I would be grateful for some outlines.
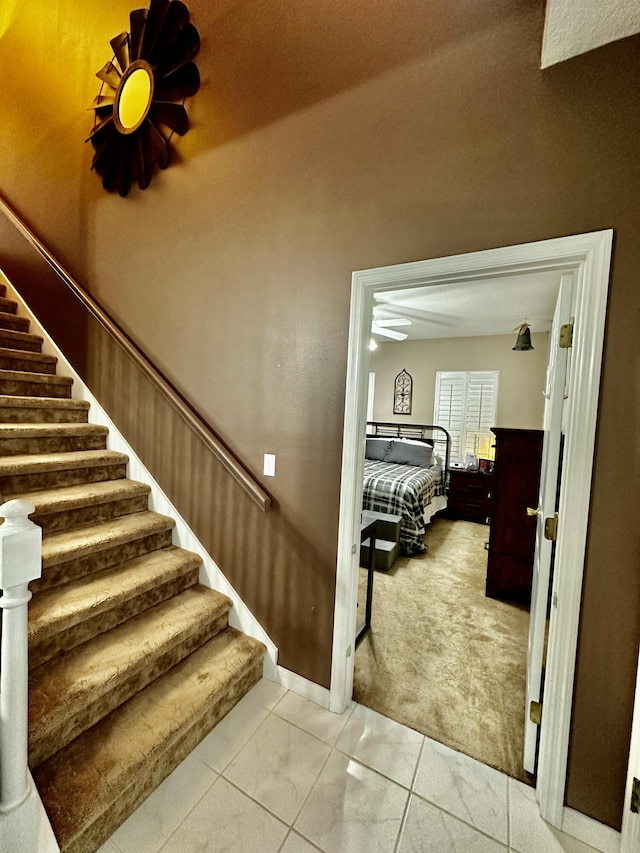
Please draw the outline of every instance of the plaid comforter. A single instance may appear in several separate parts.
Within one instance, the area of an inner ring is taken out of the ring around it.
[[[369,460],[365,460],[363,498],[363,509],[401,515],[400,553],[405,556],[410,556],[426,551],[423,540],[425,531],[424,510],[435,495],[443,495],[441,469],[440,465],[424,468]]]

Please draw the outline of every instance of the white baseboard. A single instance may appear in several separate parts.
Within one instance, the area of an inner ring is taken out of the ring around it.
[[[621,836],[619,832],[574,809],[563,807],[562,831],[571,836],[589,845],[602,853],[620,853]]]
[[[6,283],[11,295],[21,306],[23,316],[28,316],[31,321],[31,331],[44,337],[43,353],[56,356],[65,373],[73,378],[72,398],[90,402],[89,422],[107,427],[109,431],[107,442],[107,448],[126,454],[129,458],[128,475],[131,479],[145,483],[151,487],[149,506],[153,511],[172,517],[176,523],[173,533],[173,544],[197,553],[202,561],[199,580],[203,584],[228,596],[234,602],[229,615],[229,625],[263,642],[267,649],[264,662],[264,676],[271,680],[276,680],[276,674],[278,651],[275,645],[175,507],[164,493],[157,482],[121,434],[109,416],[30,310],[28,306],[6,277],[0,271],[0,280]]]
[[[281,666],[277,666],[273,676],[269,676],[265,675],[268,679],[309,700],[326,709],[330,708],[330,691],[327,689]]]

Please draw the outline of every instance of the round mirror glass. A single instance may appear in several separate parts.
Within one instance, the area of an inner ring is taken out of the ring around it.
[[[152,70],[142,66],[133,68],[122,79],[118,90],[114,115],[118,129],[121,133],[130,134],[139,127],[147,115],[151,102],[153,87]]]

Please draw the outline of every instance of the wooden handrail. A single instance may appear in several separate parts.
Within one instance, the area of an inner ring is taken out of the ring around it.
[[[58,276],[94,317],[120,345],[145,375],[159,390],[192,430],[224,466],[228,472],[257,506],[264,512],[268,510],[272,499],[245,467],[184,398],[181,394],[116,323],[77,282],[65,268],[55,259],[38,238],[0,195],[0,209],[16,228],[47,262]]]

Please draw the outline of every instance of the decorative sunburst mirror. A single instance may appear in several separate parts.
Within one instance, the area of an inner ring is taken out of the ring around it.
[[[189,121],[184,104],[185,98],[196,93],[200,84],[199,72],[193,60],[200,47],[199,34],[191,22],[188,8],[179,0],[150,0],[149,9],[135,9],[130,14],[130,30],[115,37],[110,42],[114,55],[96,75],[103,83],[91,107],[95,115],[94,126],[89,138],[95,149],[91,168],[101,175],[104,189],[126,196],[135,179],[143,190],[148,186],[155,167],[167,168],[170,158],[170,139],[174,132],[183,135],[188,131]]]

